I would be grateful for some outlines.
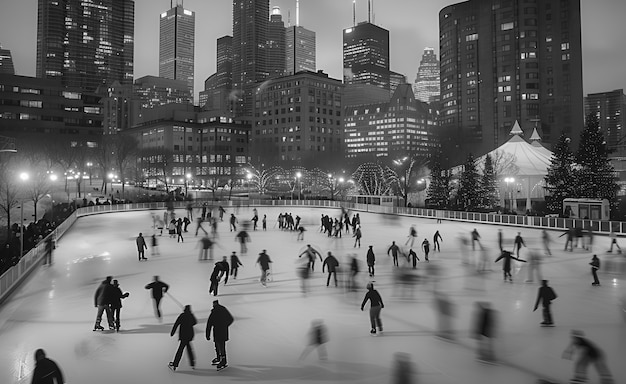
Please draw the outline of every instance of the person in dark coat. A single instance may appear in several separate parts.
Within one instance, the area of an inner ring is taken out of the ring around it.
[[[210,239],[208,235],[204,235],[199,241],[198,244],[200,247],[199,260],[213,260],[213,241]]]
[[[508,279],[511,283],[512,281],[511,268],[511,260],[514,259],[521,262],[527,262],[514,256],[513,256],[511,252],[504,250],[503,249],[500,256],[494,261],[497,262],[503,259],[503,269],[504,281]]]
[[[230,231],[236,231],[237,229],[236,225],[238,221],[234,214],[231,213],[230,220]]]
[[[356,226],[353,226],[353,236],[351,237],[355,238],[354,248],[355,247],[357,247],[357,243],[359,248],[360,248],[361,244],[362,232],[359,226],[358,225],[354,225]],[[354,223],[354,218],[353,221]]]
[[[378,326],[378,331],[381,332],[383,331],[382,322],[380,318],[380,313],[382,308],[384,308],[384,304],[382,298],[376,289],[375,291],[372,281],[366,285],[368,290],[362,302],[361,307],[361,311],[363,311],[364,307],[368,300],[370,301],[370,313],[369,313],[371,325],[371,334],[376,334],[376,329]]]
[[[417,268],[417,261],[419,261],[420,260],[417,255],[415,251],[412,249],[409,250],[408,258],[409,262],[413,263],[412,264],[412,268],[415,269]]]
[[[136,237],[136,242],[138,253],[138,257],[139,261],[148,259],[145,256],[145,249],[147,249],[147,246],[144,238],[140,232],[137,238]]]
[[[318,353],[319,360],[326,360],[326,350],[324,344],[328,341],[327,330],[322,319],[313,320],[309,334],[309,342],[303,351],[298,360],[304,360],[313,349],[317,349]]]
[[[105,280],[100,284],[95,293],[94,298],[94,304],[96,308],[98,308],[96,321],[95,323],[94,330],[105,330],[101,325],[103,311],[106,312],[107,321],[110,329],[113,330],[115,327],[111,307],[111,303],[113,302],[115,293],[114,288],[111,284],[112,276],[107,276]]]
[[[598,269],[599,271],[600,265],[600,261],[597,255],[593,255],[592,260],[589,264],[590,266],[591,264],[591,272],[594,280],[592,284],[594,286],[599,286],[600,284],[597,274]]]
[[[52,263],[52,256],[53,248],[52,235],[51,235],[46,238],[45,243],[45,250],[44,265],[51,265]]]
[[[326,286],[329,286],[331,275],[334,275],[334,280],[336,288],[338,286],[337,281],[336,269],[339,265],[339,263],[335,257],[334,257],[330,251],[329,251],[327,256],[323,262],[323,268],[322,272],[324,272],[326,266],[328,266],[328,275],[327,282]]]
[[[122,305],[121,301],[129,296],[129,292],[123,293],[119,285],[118,280],[113,280],[113,293],[114,291],[111,307],[115,324],[116,331],[119,331],[121,325],[120,316]]]
[[[229,339],[229,326],[233,323],[234,319],[228,310],[223,306],[219,304],[218,300],[213,300],[213,308],[207,321],[206,332],[206,339],[210,341],[211,339],[211,329],[213,332],[213,340],[215,345],[216,357],[212,360],[212,364],[217,366],[217,370],[219,371],[227,367],[226,343]]]
[[[519,252],[522,247],[522,246],[526,246],[524,242],[520,232],[518,232],[518,233],[514,240],[514,250],[516,253],[516,255],[519,259]]]
[[[33,374],[31,384],[63,384],[65,383],[62,372],[57,364],[52,360],[47,358],[44,349],[37,349],[35,352],[35,359],[36,365]]]
[[[235,279],[237,278],[237,274],[239,266],[243,266],[235,252],[233,251],[231,255],[230,262],[230,275]]]
[[[543,325],[554,325],[553,320],[550,308],[551,301],[557,298],[556,294],[552,288],[548,286],[548,280],[542,280],[542,286],[538,289],[538,293],[535,305],[533,311],[536,311],[540,302],[542,303],[543,309],[543,322],[540,323]]]
[[[240,244],[240,253],[245,254],[243,253],[247,253],[247,245],[246,243],[250,241],[250,237],[246,230],[242,230],[236,235],[236,239]]]
[[[179,218],[176,223],[176,230],[177,238],[177,242],[184,242],[183,233],[183,222],[181,218]]]
[[[398,254],[400,250],[398,246],[396,245],[395,241],[392,241],[392,245],[389,247],[387,253],[389,257],[390,253],[390,251],[393,259],[393,262],[394,266],[399,266],[398,259]]]
[[[159,280],[159,276],[154,276],[154,280],[150,283],[145,286],[145,289],[148,289],[152,291],[151,293],[154,301],[154,307],[156,316],[160,321],[162,317],[160,309],[160,303],[162,299],[164,293],[168,292],[169,285]]]
[[[473,228],[475,229],[471,232],[472,244],[472,250],[475,250],[475,243],[478,242],[480,247],[480,238],[481,238],[476,228]]]
[[[438,230],[437,230],[434,235],[433,238],[433,251],[437,251],[440,252],[440,245],[439,240],[443,240]]]
[[[270,269],[270,263],[273,263],[272,262],[269,256],[266,252],[266,250],[263,250],[259,255],[259,256],[256,262],[260,265],[262,272],[261,276],[260,281],[262,285],[266,286],[268,270]]]
[[[493,349],[493,344],[492,340],[495,335],[496,322],[494,310],[490,308],[490,303],[486,302],[476,302],[475,322],[474,331],[473,333],[478,342],[477,355],[477,359],[485,361],[494,361],[495,357]]]
[[[604,354],[602,350],[589,340],[585,336],[583,332],[578,330],[571,330],[571,342],[568,347],[564,350],[562,357],[566,359],[572,359],[575,350],[579,352],[579,356],[574,365],[574,377],[569,383],[587,383],[587,368],[590,363],[594,365],[600,377],[601,383],[613,383],[613,377],[606,363]]]
[[[422,244],[422,250],[424,251],[425,255],[425,260],[428,261],[429,261],[429,257],[428,259],[430,249],[430,245],[428,240],[426,239],[425,238]]]
[[[173,361],[168,363],[168,367],[174,371],[176,370],[182,357],[183,351],[186,347],[190,365],[195,370],[195,358],[193,349],[191,343],[195,334],[193,326],[197,324],[197,321],[191,310],[191,305],[186,305],[183,312],[178,317],[174,324],[170,334],[173,337],[179,327],[179,345]]]
[[[219,283],[222,277],[225,276],[225,285],[227,282],[230,268],[228,262],[225,260],[215,263],[213,272],[210,277],[211,284],[209,290],[209,294],[213,293],[214,297],[218,295],[218,291]],[[223,257],[226,259],[226,256]]]
[[[368,251],[367,250],[366,260],[368,267],[368,272],[370,277],[374,276],[375,272],[375,255],[373,251],[373,246],[370,245]]]
[[[300,259],[303,255],[306,255],[308,259],[308,269],[309,267],[312,273],[314,270],[314,266],[316,259],[316,255],[320,258],[321,263],[323,260],[321,254],[309,244],[307,244],[307,247],[299,256]]]

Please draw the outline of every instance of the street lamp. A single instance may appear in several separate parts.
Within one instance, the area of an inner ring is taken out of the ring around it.
[[[20,225],[20,259],[23,255],[24,245],[24,212],[23,208],[25,200],[22,198],[20,206],[20,218],[21,216]],[[29,175],[27,173],[23,172],[20,175],[20,179],[24,182],[25,182],[29,179]]]
[[[298,196],[298,200],[300,200],[301,199],[302,185],[300,181],[301,177],[302,177],[302,173],[301,172],[297,172],[296,174],[296,178],[299,185],[300,184],[299,192]]]
[[[116,176],[112,173],[109,173],[108,176],[109,180],[110,178],[111,188],[110,194],[112,197],[113,193],[113,180],[115,177]],[[105,185],[105,190],[106,188],[106,183]]]
[[[424,178],[420,178],[422,179],[417,180],[417,185],[418,199],[418,203],[421,203],[421,193],[426,187],[426,181]],[[425,207],[425,204],[424,205]]]
[[[92,183],[92,173],[91,169],[93,165],[93,163],[89,162],[87,162],[88,171],[89,177],[89,184],[91,187]]]
[[[250,198],[250,184],[252,177],[252,175],[249,171],[246,175],[247,183],[247,189],[248,201]]]
[[[515,182],[515,179],[512,177],[507,177],[503,180],[506,182],[507,186],[507,192],[509,195],[509,206],[510,210],[513,210],[513,201],[512,192],[510,188],[510,184]]]
[[[185,176],[185,195],[186,199],[188,195],[188,185],[191,178],[191,174],[189,173],[188,172]]]

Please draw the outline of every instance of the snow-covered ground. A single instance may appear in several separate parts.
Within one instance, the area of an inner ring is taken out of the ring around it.
[[[414,383],[445,384],[491,383],[532,384],[540,377],[566,382],[572,377],[573,361],[561,359],[572,329],[580,329],[604,350],[617,383],[626,383],[626,323],[619,305],[626,292],[622,277],[600,273],[602,287],[593,287],[588,265],[592,254],[581,249],[564,253],[561,233],[551,232],[553,256],[544,258],[541,271],[559,296],[552,304],[555,328],[541,328],[541,309],[532,311],[539,283],[527,283],[527,264],[514,262],[514,284],[502,282],[501,263],[493,264],[497,254],[497,226],[390,216],[360,212],[363,233],[362,246],[354,249],[351,235],[332,240],[319,232],[319,220],[322,213],[338,216],[339,210],[291,208],[292,215],[300,215],[306,228],[305,241],[297,241],[295,232],[282,232],[274,225],[281,208],[258,207],[259,215],[268,214],[268,232],[252,231],[248,253],[240,256],[243,264],[238,278],[220,286],[218,299],[235,317],[227,347],[229,367],[218,373],[209,361],[214,357],[214,345],[203,337],[214,296],[208,296],[208,281],[214,262],[198,261],[200,235],[194,238],[195,224],[190,225],[183,244],[165,234],[159,238],[160,257],[147,252],[148,261],[137,262],[135,238],[142,231],[148,242],[153,230],[149,211],[93,215],[79,219],[58,244],[52,267],[42,266],[0,309],[0,383],[28,383],[34,366],[33,352],[40,347],[61,366],[68,384],[155,383],[392,383],[395,352],[407,352],[414,367]],[[386,253],[392,240],[403,246],[412,224],[419,233],[414,249],[427,237],[431,243],[434,232],[438,229],[443,237],[442,252],[431,252],[430,263],[424,263],[423,252],[419,251],[418,272],[422,277],[440,271],[437,288],[454,302],[453,327],[458,338],[452,343],[434,337],[438,327],[437,313],[433,303],[433,279],[420,279],[412,289],[401,290],[394,282],[393,265]],[[362,262],[357,293],[325,286],[326,278],[318,259],[307,296],[302,293],[296,269],[302,259],[296,258],[309,242],[325,254],[331,250],[344,264],[352,253]],[[96,313],[93,296],[98,285],[109,274],[131,295],[123,301],[121,332],[92,332]],[[500,364],[489,365],[476,361],[475,342],[470,333],[476,301],[489,301],[498,314],[498,329],[495,347]],[[185,354],[176,373],[166,367],[177,349],[177,336],[170,337],[171,326],[182,309],[177,302],[190,305],[198,320],[194,343],[198,367],[191,371]],[[373,245],[377,259],[375,283],[386,305],[382,312],[384,333],[372,338],[367,311],[359,311],[368,279],[365,258],[368,245]],[[329,331],[328,360],[320,361],[315,350],[303,361],[297,360],[306,345],[311,321],[322,318]],[[480,232],[491,271],[477,274],[471,262],[481,254],[461,246],[460,235],[467,236],[474,227]],[[171,287],[162,303],[163,323],[154,317],[150,295],[144,287],[156,274]],[[215,260],[240,249],[225,219],[219,226]],[[519,230],[530,248],[540,249],[540,230],[502,227],[507,248],[512,250],[513,238]],[[261,271],[255,263],[259,252],[265,248],[273,261],[273,280],[266,289],[257,282]],[[596,237],[595,246],[602,261],[606,256],[607,238]],[[251,208],[243,208],[237,213],[240,223],[253,217]],[[591,369],[590,382],[599,383],[597,373]],[[520,256],[527,259],[529,248],[523,248]]]

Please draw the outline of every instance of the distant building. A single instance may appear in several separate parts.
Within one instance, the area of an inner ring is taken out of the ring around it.
[[[362,22],[355,26],[343,30],[343,59],[344,81],[345,85],[354,84],[372,84],[390,91],[389,40],[389,31],[383,28],[368,22]]]
[[[102,107],[103,127],[103,134],[116,134],[125,131],[131,127],[135,119],[139,114],[140,104],[134,96],[132,85],[122,85],[117,81],[108,87],[101,100]]]
[[[316,72],[316,33],[301,26],[295,26],[291,26],[286,29],[286,59],[285,64],[286,70],[286,74],[293,74],[302,71]]]
[[[218,114],[226,116],[233,116],[238,99],[236,96],[233,96],[232,80],[232,36],[223,36],[217,40],[217,72],[208,77],[205,81],[204,90],[199,93],[199,104],[205,111],[216,111]]]
[[[159,77],[170,79],[183,81],[187,84],[191,98],[193,101],[194,89],[194,55],[195,33],[195,13],[178,4],[166,12],[161,13],[160,20],[159,61]]]
[[[344,107],[355,106],[367,104],[386,103],[391,99],[391,95],[389,91],[376,85],[366,84],[350,84],[344,86],[343,97],[343,103]]]
[[[395,72],[391,71],[389,72],[390,76],[390,96],[392,95],[400,84],[404,84],[407,83],[406,76],[402,74]]]
[[[286,34],[286,30],[279,7],[275,6],[272,10],[268,27],[268,41],[267,45],[268,59],[267,63],[269,75],[271,77],[277,77],[285,75]]]
[[[436,114],[427,104],[415,99],[410,85],[405,83],[398,86],[390,101],[386,102],[352,106],[346,108],[344,117],[345,153],[346,161],[352,164],[357,164],[368,161],[385,160],[390,160],[409,155],[429,157],[440,147],[436,137]]]
[[[137,161],[140,181],[147,187],[157,187],[167,185],[171,187],[220,187],[240,184],[245,178],[245,166],[248,162],[248,142],[250,130],[249,125],[228,117],[214,115],[191,105],[169,104],[146,111],[139,123],[124,133],[137,139],[139,143],[140,155]]]
[[[116,81],[123,85],[133,83],[134,26],[134,0],[101,0],[97,1],[71,0],[55,1],[39,0],[37,20],[37,50],[36,77],[48,79],[60,79],[63,87],[81,92],[94,92],[101,86],[106,87]]]
[[[488,4],[480,0],[470,0],[445,7],[439,12],[440,44],[440,70],[441,108],[440,129],[445,164],[456,165],[463,163],[470,152],[477,157],[498,147],[509,139],[509,133],[517,120],[523,129],[538,123],[538,132],[548,146],[555,143],[562,131],[569,135],[575,148],[584,123],[583,109],[580,0],[521,0],[513,2],[506,0],[495,0]]]
[[[614,91],[590,94],[585,98],[585,116],[591,113],[595,114],[598,118],[602,132],[606,140],[608,149],[613,152],[612,156],[626,157],[626,96],[622,88]]]
[[[255,100],[254,118],[250,144],[251,152],[251,161],[255,164],[290,166],[317,167],[331,166],[343,160],[342,130],[342,92],[343,86],[340,80],[330,78],[320,71],[315,73],[302,71],[295,74],[273,79],[257,89]]]
[[[192,104],[192,99],[188,89],[188,82],[181,80],[175,80],[167,78],[163,78],[154,76],[145,76],[135,80],[133,88],[135,97],[140,101],[140,105],[142,109],[147,109],[171,103],[180,104]]]
[[[413,87],[413,91],[417,100],[429,103],[440,99],[440,77],[439,72],[440,63],[433,48],[426,47],[424,50]]]
[[[14,64],[12,58],[11,51],[7,49],[3,49],[0,44],[0,74],[5,74],[14,75],[15,73]]]

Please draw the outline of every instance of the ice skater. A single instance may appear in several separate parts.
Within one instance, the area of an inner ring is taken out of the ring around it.
[[[541,325],[550,326],[554,325],[550,307],[553,300],[557,298],[555,291],[548,285],[548,280],[542,280],[542,286],[538,290],[537,298],[534,307],[533,312],[537,310],[540,302],[541,302],[543,309],[543,322],[541,322]]]
[[[376,260],[372,245],[370,245],[368,251],[367,250],[366,260],[368,267],[368,272],[370,277],[373,277],[375,274],[375,260]]]
[[[429,258],[428,258],[430,250],[430,245],[429,241],[425,238],[421,246],[423,251],[425,255],[425,261],[429,262]]]
[[[115,324],[111,308],[111,304],[114,299],[115,291],[113,285],[111,284],[112,276],[107,276],[98,287],[94,296],[94,303],[97,310],[97,315],[94,327],[94,331],[99,330],[104,330],[104,327],[101,326],[102,314],[105,313],[110,331],[115,329]]]
[[[200,247],[199,260],[213,260],[213,246],[214,242],[210,239],[208,235],[205,235],[199,240],[198,245]]]
[[[267,218],[266,214],[263,215],[262,224],[262,230],[265,231],[267,230]]]
[[[390,251],[393,259],[393,265],[397,267],[399,266],[398,259],[398,255],[400,250],[398,246],[396,245],[395,241],[392,241],[392,245],[389,247],[387,253],[389,257],[390,253]]]
[[[230,230],[231,232],[234,231],[236,232],[237,228],[236,225],[238,222],[237,218],[235,217],[234,213],[231,213],[230,220]]]
[[[384,304],[382,298],[377,290],[375,290],[372,282],[367,283],[367,292],[362,302],[361,307],[361,311],[363,311],[364,307],[368,300],[370,301],[370,309],[369,314],[371,326],[370,334],[375,335],[377,332],[376,327],[380,333],[383,331],[383,327],[382,322],[380,317],[381,309],[384,308]]]
[[[37,349],[35,352],[35,363],[36,365],[33,374],[31,384],[64,384],[65,382],[62,372],[56,362],[46,357],[46,352],[42,349]]]
[[[197,236],[200,229],[201,230],[203,231],[205,235],[208,235],[207,231],[202,227],[202,225],[204,218],[202,217],[198,217],[196,220],[196,225],[195,236]],[[205,209],[207,208],[202,208]]]
[[[617,241],[617,237],[614,231],[612,229],[609,236],[611,241],[610,248],[608,251],[609,253],[613,252],[613,245],[615,245],[618,251],[617,252],[621,254],[622,252],[621,248],[618,244]]]
[[[176,225],[177,243],[180,242],[184,242],[183,233],[183,222],[181,218],[180,217],[177,221]]]
[[[441,240],[441,242],[443,241],[442,237],[439,232],[439,230],[437,230],[434,235],[433,238],[433,251],[437,251],[440,252],[440,245],[439,241]]]
[[[159,276],[155,275],[152,282],[146,285],[144,289],[151,290],[151,294],[154,301],[154,309],[156,317],[161,321],[162,317],[160,309],[160,303],[164,294],[169,290],[169,285],[164,282],[159,280]]]
[[[237,274],[238,272],[239,266],[243,267],[243,265],[240,261],[236,253],[236,252],[233,251],[231,255],[230,262],[230,275],[235,279],[237,278]]]
[[[243,254],[247,253],[247,244],[250,240],[250,237],[246,230],[242,230],[236,235],[236,239],[240,244],[240,253]]]
[[[222,277],[225,276],[224,284],[227,284],[229,273],[230,268],[225,255],[222,261],[215,263],[213,272],[210,277],[210,283],[209,294],[213,293],[214,297],[218,295],[218,291],[219,283]]]
[[[493,338],[495,334],[496,322],[496,316],[494,311],[488,302],[476,302],[475,322],[474,331],[474,336],[477,340],[478,344],[477,353],[477,358],[479,361],[492,362],[496,361],[493,345]]]
[[[115,329],[119,332],[121,325],[121,321],[120,316],[121,318],[122,299],[126,298],[129,296],[128,292],[123,293],[119,285],[119,281],[115,279],[113,282],[114,291],[113,298],[111,305],[112,314],[115,322]]]
[[[548,233],[544,228],[542,231],[542,240],[544,248],[545,251],[548,256],[552,256],[552,254],[550,250],[550,247],[551,239]]]
[[[563,359],[572,359],[575,352],[578,352],[578,358],[574,365],[574,376],[570,383],[574,384],[587,382],[587,368],[589,364],[593,364],[598,372],[602,384],[612,384],[614,381],[611,373],[606,363],[604,354],[602,350],[589,340],[585,336],[583,332],[578,330],[571,330],[571,341],[569,345],[564,351],[562,355]]]
[[[497,262],[503,259],[503,271],[504,281],[507,281],[507,277],[509,281],[509,282],[513,282],[511,272],[511,260],[513,259],[522,262],[527,262],[514,256],[513,256],[511,252],[504,250],[503,249],[500,256],[494,261]]]
[[[136,242],[138,253],[138,259],[139,261],[148,259],[145,256],[145,249],[147,249],[147,246],[144,238],[140,232],[137,238],[136,237]]]
[[[297,241],[303,241],[304,239],[304,233],[306,230],[304,226],[300,226],[296,229],[298,229]]]
[[[261,274],[260,281],[263,286],[267,286],[267,282],[268,272],[270,269],[270,263],[273,263],[272,262],[269,256],[266,252],[266,250],[263,250],[259,255],[258,260],[257,258],[256,264],[259,264],[261,268]]]
[[[417,231],[414,225],[413,224],[410,228],[410,229],[407,241],[404,245],[408,245],[410,241],[410,248],[411,247],[413,247],[415,239],[417,238]]]
[[[481,245],[480,240],[481,237],[478,232],[476,228],[473,228],[475,229],[471,232],[472,246],[472,250],[475,250],[475,243],[478,242],[479,246]]]
[[[207,340],[211,341],[211,331],[213,331],[213,340],[215,345],[216,357],[212,360],[212,364],[217,366],[217,371],[221,371],[227,367],[226,341],[229,341],[229,327],[235,320],[227,308],[219,304],[218,300],[213,300],[213,308],[208,318],[205,335]]]
[[[515,236],[514,245],[514,252],[516,252],[516,255],[519,259],[519,253],[522,246],[526,246],[522,237],[521,236],[521,232],[518,232],[516,238]]]
[[[361,243],[362,232],[359,225],[358,227],[358,224],[353,227],[353,236],[351,237],[355,238],[355,242],[353,247],[357,247],[357,243],[360,249]]]
[[[155,233],[151,237],[151,256],[160,255],[159,249],[158,246],[158,240]]]
[[[183,352],[186,348],[188,356],[189,362],[192,369],[195,369],[195,358],[193,348],[191,342],[193,339],[195,334],[193,326],[197,324],[196,318],[192,312],[190,305],[185,305],[183,312],[179,315],[174,324],[170,333],[171,337],[175,334],[177,329],[179,328],[179,345],[173,361],[169,362],[168,366],[171,370],[176,371],[182,357]]]
[[[597,274],[597,272],[600,268],[600,261],[598,257],[594,254],[590,263],[589,264],[591,267],[591,272],[594,280],[592,284],[592,286],[600,286],[600,283]]]
[[[318,319],[312,321],[311,328],[309,332],[309,342],[303,351],[298,360],[303,360],[316,348],[318,353],[318,358],[321,360],[326,360],[327,356],[326,349],[324,345],[328,340],[328,334],[326,326],[324,324],[323,320]]]
[[[308,259],[308,268],[310,268],[311,272],[314,272],[314,266],[316,259],[317,255],[322,263],[323,261],[321,254],[309,244],[307,244],[307,248],[297,257],[301,258],[304,255],[306,255]]]
[[[412,264],[412,268],[415,269],[417,268],[417,261],[420,261],[415,251],[412,250],[414,249],[410,249],[408,255],[408,261]]]
[[[329,250],[328,255],[325,259],[324,258],[322,272],[324,272],[326,266],[328,266],[328,276],[326,286],[328,287],[331,279],[331,275],[335,276],[334,277],[334,281],[335,285],[336,288],[338,286],[337,282],[337,278],[336,269],[339,265],[339,263],[335,257],[334,257],[330,251]]]
[[[541,257],[539,251],[535,249],[531,249],[529,253],[528,262],[527,264],[528,268],[528,276],[526,282],[530,283],[534,282],[534,276],[536,275],[538,280],[540,281],[542,280],[541,267],[541,261],[542,263]]]

